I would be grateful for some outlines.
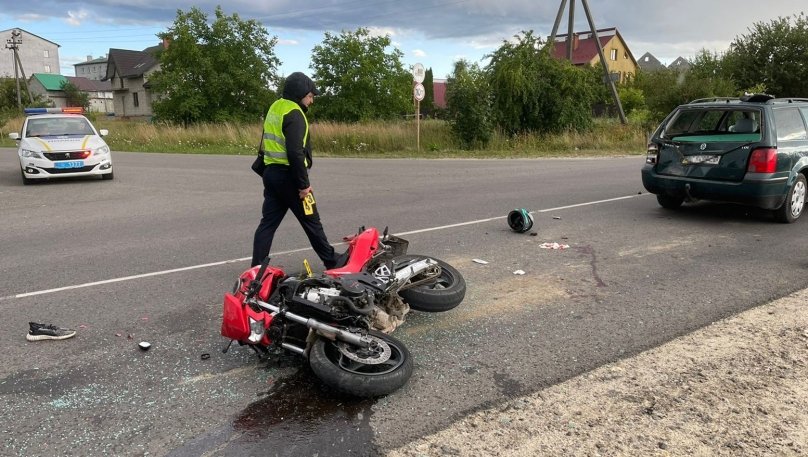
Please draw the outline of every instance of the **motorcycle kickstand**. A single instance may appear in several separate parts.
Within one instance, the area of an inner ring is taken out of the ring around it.
[[[231,346],[234,340],[231,339],[227,345],[227,346],[222,349],[222,353],[227,353]]]

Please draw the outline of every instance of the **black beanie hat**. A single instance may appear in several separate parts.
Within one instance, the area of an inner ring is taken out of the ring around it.
[[[301,72],[295,72],[286,77],[283,93],[283,98],[297,102],[298,102],[310,92],[318,96],[320,93],[317,89],[314,83],[308,76]]]

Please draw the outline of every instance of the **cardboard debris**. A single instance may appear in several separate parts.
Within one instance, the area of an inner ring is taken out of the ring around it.
[[[569,248],[569,245],[565,244],[561,244],[554,242],[552,243],[542,243],[539,247],[543,249],[546,249],[561,250]]]

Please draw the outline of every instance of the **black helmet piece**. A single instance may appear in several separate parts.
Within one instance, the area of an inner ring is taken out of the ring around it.
[[[519,233],[524,233],[532,228],[534,220],[530,212],[525,209],[515,209],[508,214],[508,223],[511,229]]]

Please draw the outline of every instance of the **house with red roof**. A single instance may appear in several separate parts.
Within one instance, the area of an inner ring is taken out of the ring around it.
[[[617,29],[613,28],[597,29],[599,40],[605,57],[608,70],[615,82],[625,82],[633,78],[637,74],[638,64],[625,41]],[[588,65],[593,66],[601,62],[598,51],[598,44],[592,31],[572,33],[572,64],[578,66]],[[568,59],[567,34],[556,35],[552,56],[558,59]]]

